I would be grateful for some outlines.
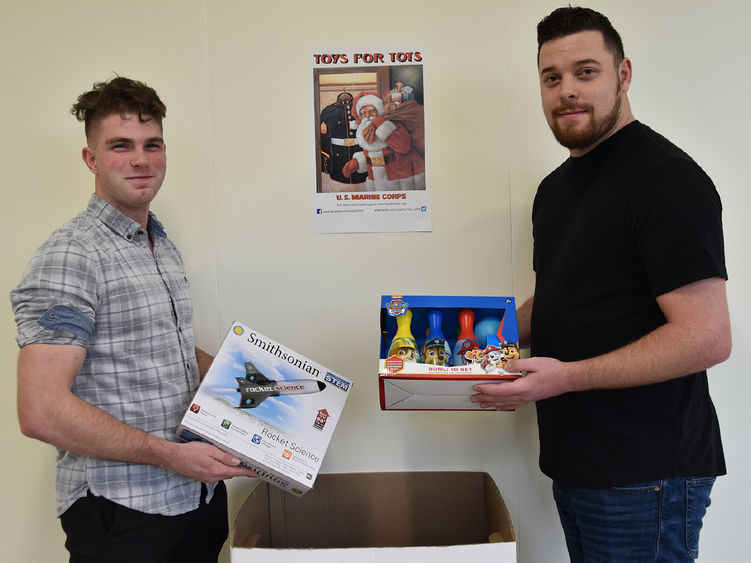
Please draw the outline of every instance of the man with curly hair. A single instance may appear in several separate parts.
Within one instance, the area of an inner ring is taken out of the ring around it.
[[[191,299],[182,257],[149,207],[162,185],[166,169],[166,147],[161,124],[167,109],[154,90],[141,82],[118,76],[80,95],[71,112],[85,124],[86,143],[81,158],[94,176],[95,191],[85,210],[54,232],[33,256],[20,283],[10,294],[18,329],[18,412],[22,433],[58,447],[56,490],[57,508],[72,561],[118,562],[215,561],[228,534],[226,490],[221,479],[256,475],[239,465],[241,461],[206,443],[176,443],[175,431],[213,357],[194,346]]]

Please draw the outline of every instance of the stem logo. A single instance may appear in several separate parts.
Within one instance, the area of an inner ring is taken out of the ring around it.
[[[324,378],[325,382],[329,383],[342,390],[347,391],[349,390],[349,382],[346,381],[339,377],[338,377],[330,372],[327,372]]]

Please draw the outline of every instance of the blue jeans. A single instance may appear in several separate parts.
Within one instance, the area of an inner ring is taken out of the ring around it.
[[[573,563],[616,562],[690,562],[698,557],[698,542],[703,518],[710,503],[710,493],[715,480],[714,476],[694,478],[674,478],[609,489],[590,489],[570,487],[557,483],[553,483],[553,492],[565,536],[570,558]]]

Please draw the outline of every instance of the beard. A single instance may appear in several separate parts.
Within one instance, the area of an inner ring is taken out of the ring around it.
[[[372,124],[373,118],[364,118],[359,125],[356,134],[356,138],[360,147],[369,152],[376,152],[384,149],[387,145],[384,141],[376,137],[372,143],[368,143],[363,136],[363,131]]]
[[[586,148],[601,140],[615,127],[620,115],[622,102],[620,84],[617,89],[615,101],[610,111],[606,114],[600,117],[595,116],[594,107],[588,104],[580,105],[563,105],[553,109],[553,120],[551,128],[556,140],[564,147],[571,150],[577,150]],[[561,121],[555,117],[558,112],[573,109],[586,110],[590,120],[581,127],[569,127],[561,125]]]

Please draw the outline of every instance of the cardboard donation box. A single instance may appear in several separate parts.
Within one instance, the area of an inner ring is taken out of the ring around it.
[[[239,323],[234,323],[199,388],[177,431],[178,438],[184,441],[199,440],[211,443],[241,459],[246,466],[257,472],[260,478],[290,493],[301,495],[311,490],[352,384],[349,380],[259,333]]]
[[[381,299],[380,321],[381,331],[379,366],[379,391],[381,408],[385,410],[481,410],[479,403],[472,403],[473,386],[479,383],[502,383],[518,379],[522,374],[504,371],[504,361],[519,357],[519,348],[515,301],[513,297],[423,296],[384,295]]]
[[[320,475],[314,491],[301,498],[294,498],[262,483],[250,494],[236,516],[231,541],[231,562],[236,563],[303,563],[340,561],[350,563],[460,562],[485,563],[516,563],[515,533],[506,506],[492,478],[484,472],[397,472],[393,473],[326,474]]]

